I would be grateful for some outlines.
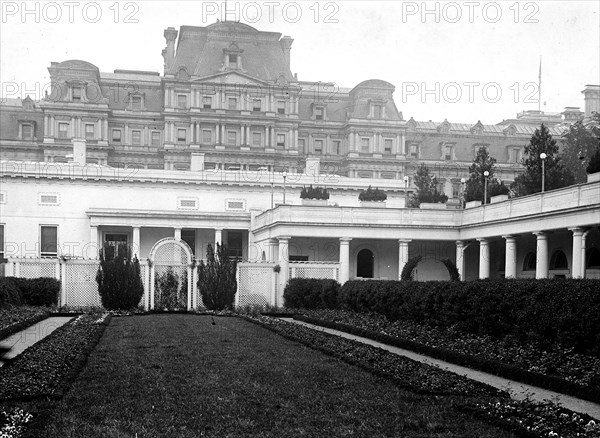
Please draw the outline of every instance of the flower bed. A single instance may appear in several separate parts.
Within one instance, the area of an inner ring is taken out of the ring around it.
[[[545,351],[533,345],[520,344],[509,338],[499,340],[489,336],[476,335],[457,330],[453,327],[444,330],[426,325],[408,321],[400,321],[391,322],[379,314],[367,314],[336,310],[302,310],[302,313],[310,318],[336,324],[341,324],[378,335],[388,336],[400,340],[403,348],[417,349],[421,353],[434,355],[442,359],[456,362],[458,358],[461,364],[472,365],[477,362],[465,363],[464,357],[454,357],[446,352],[461,354],[476,358],[480,362],[484,360],[510,365],[515,375],[520,370],[547,376],[555,376],[566,381],[563,389],[574,389],[575,384],[583,390],[587,388],[586,394],[575,394],[589,399],[600,390],[600,358],[578,354],[568,350]],[[541,380],[532,384],[545,383]],[[562,390],[555,385],[554,390]],[[363,337],[369,334],[363,333]],[[571,386],[566,382],[572,382]]]
[[[20,408],[16,408],[4,409],[0,408],[0,438],[14,438],[22,436],[26,426],[32,419],[32,415]]]
[[[85,362],[88,354],[92,350],[103,331],[107,320],[103,315],[83,315],[57,329],[53,333],[23,352],[0,369],[0,401],[15,400],[25,400],[40,397],[55,397],[60,396]]]
[[[487,396],[508,397],[507,393],[498,390],[488,385],[473,381],[462,376],[406,358],[372,346],[315,330],[293,323],[286,322],[279,319],[262,316],[244,318],[250,321],[255,322],[283,336],[367,370],[375,374],[392,379],[398,385],[413,392],[440,395]]]
[[[0,308],[0,339],[3,339],[47,317],[50,313],[50,309],[46,307],[30,306],[11,306],[4,308]]]

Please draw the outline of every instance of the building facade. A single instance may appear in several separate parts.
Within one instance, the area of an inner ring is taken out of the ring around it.
[[[4,258],[96,258],[100,247],[120,248],[131,244],[140,258],[149,258],[156,243],[167,237],[186,242],[196,258],[203,258],[208,244],[226,243],[232,255],[254,263],[277,263],[285,268],[278,282],[287,280],[289,263],[331,263],[340,282],[352,278],[398,278],[404,263],[415,254],[425,257],[417,269],[417,279],[446,279],[442,258],[455,260],[464,279],[498,277],[599,276],[600,183],[595,182],[513,200],[495,199],[493,204],[467,209],[427,206],[420,209],[405,208],[416,168],[424,162],[438,178],[441,188],[454,201],[462,196],[461,178],[468,178],[468,169],[478,149],[484,145],[497,160],[497,175],[506,183],[515,179],[526,143],[542,121],[558,139],[566,125],[597,110],[599,86],[585,86],[585,113],[571,106],[559,115],[528,111],[494,125],[406,120],[393,101],[394,85],[379,79],[366,80],[348,90],[331,83],[300,81],[290,68],[292,38],[277,33],[263,32],[241,23],[219,22],[207,27],[182,26],[180,30],[165,29],[164,73],[123,70],[103,74],[90,62],[74,60],[50,64],[51,86],[45,100],[7,99],[0,104],[1,190],[0,228]],[[300,190],[307,185],[326,186],[332,195],[325,206],[301,205]],[[389,197],[385,204],[361,205],[357,195],[369,185],[383,189]]]

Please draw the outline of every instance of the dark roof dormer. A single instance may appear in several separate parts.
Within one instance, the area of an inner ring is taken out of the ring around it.
[[[223,65],[225,69],[242,70],[242,55],[244,51],[234,42],[232,42],[228,47],[223,49],[224,60],[223,61]]]

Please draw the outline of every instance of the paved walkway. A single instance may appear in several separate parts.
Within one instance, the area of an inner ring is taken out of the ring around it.
[[[3,360],[11,359],[20,354],[26,349],[38,342],[72,319],[74,317],[49,317],[35,324],[0,341],[0,347],[11,348],[8,352],[0,356],[0,367],[4,365]]]
[[[550,400],[566,408],[576,412],[585,413],[600,420],[600,405],[595,403],[576,398],[501,377],[464,367],[416,353],[411,351],[388,345],[366,338],[327,328],[287,318],[280,318],[286,321],[296,323],[310,328],[368,344],[417,361],[438,367],[509,392],[513,399],[521,400],[527,398],[538,401]]]

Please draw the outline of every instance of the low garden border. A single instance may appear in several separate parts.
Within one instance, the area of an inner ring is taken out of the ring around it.
[[[42,314],[36,315],[26,319],[13,324],[0,330],[0,340],[7,338],[14,334],[31,326],[47,318],[52,315],[49,308],[48,311]]]
[[[597,403],[600,403],[600,393],[590,388],[557,377],[529,371],[497,361],[477,357],[438,347],[433,347],[417,342],[406,339],[399,338],[352,326],[347,324],[317,319],[297,314],[293,319],[316,325],[342,331],[397,347],[402,348],[460,365],[468,367],[543,388]]]

